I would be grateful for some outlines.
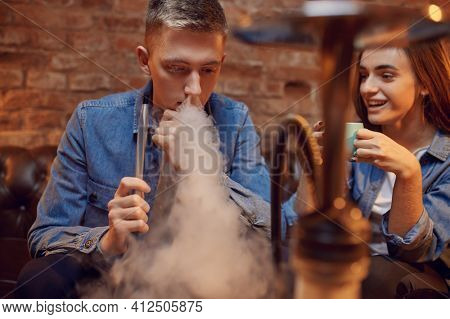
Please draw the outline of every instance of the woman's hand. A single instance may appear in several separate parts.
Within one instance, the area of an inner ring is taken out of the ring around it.
[[[320,121],[317,121],[313,126],[313,134],[312,134],[316,139],[319,146],[320,151],[322,154],[323,148],[323,141],[324,129],[325,127],[324,122]]]
[[[407,179],[421,174],[421,169],[420,164],[414,155],[407,149],[380,132],[371,131],[367,129],[358,130],[354,144],[357,149],[354,155],[355,162],[365,162],[370,163],[385,171],[392,172],[400,179]]]

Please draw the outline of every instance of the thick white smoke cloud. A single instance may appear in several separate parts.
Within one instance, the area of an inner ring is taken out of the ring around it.
[[[155,225],[151,225],[148,235],[142,240],[133,241],[126,255],[114,264],[109,274],[102,279],[103,283],[87,295],[91,297],[134,298],[256,298],[269,296],[273,274],[268,240],[245,226],[240,220],[240,208],[229,199],[229,193],[223,182],[223,162],[219,147],[218,135],[210,117],[201,109],[184,105],[179,111],[179,120],[184,127],[177,136],[177,144],[181,154],[190,154],[184,159],[189,161],[187,173],[177,177],[177,184],[170,213],[164,218],[160,218]]]

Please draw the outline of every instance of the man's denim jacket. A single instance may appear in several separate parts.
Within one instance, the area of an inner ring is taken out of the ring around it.
[[[113,197],[121,179],[126,176],[134,176],[135,168],[137,124],[141,106],[143,92],[151,96],[152,86],[150,81],[146,87],[140,90],[110,95],[97,100],[84,101],[75,110],[68,124],[57,151],[57,156],[52,166],[49,182],[38,205],[36,220],[30,230],[28,238],[31,253],[33,257],[56,253],[76,251],[89,254],[97,249],[99,241],[108,228],[108,215],[107,204]],[[212,116],[220,138],[220,150],[225,160],[225,184],[231,197],[240,207],[245,218],[252,226],[270,232],[270,182],[267,169],[259,149],[259,139],[249,115],[248,108],[243,104],[217,94],[213,93],[204,109]],[[144,179],[150,186],[152,191],[144,196],[151,208],[159,176],[160,152],[150,141],[147,148]],[[292,223],[295,214],[292,209],[284,205],[283,231],[288,220]]]
[[[403,238],[397,235],[388,232],[389,211],[383,216],[381,228],[387,243],[390,256],[409,262],[428,262],[441,258],[449,266],[449,251],[448,246],[450,238],[450,167],[450,137],[439,131],[435,135],[432,143],[420,160],[423,182],[422,181],[424,211],[418,221]],[[349,189],[353,199],[357,202],[365,217],[369,217],[375,200],[379,192],[385,177],[385,172],[372,165],[365,163],[353,163],[349,181]]]

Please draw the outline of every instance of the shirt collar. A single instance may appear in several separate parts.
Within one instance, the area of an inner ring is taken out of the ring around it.
[[[435,135],[430,146],[426,152],[441,160],[442,161],[446,161],[449,155],[450,149],[450,136],[439,130],[438,130]]]

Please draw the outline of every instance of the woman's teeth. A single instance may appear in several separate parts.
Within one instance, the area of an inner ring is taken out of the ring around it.
[[[387,101],[369,101],[368,104],[369,107],[378,107],[383,105],[386,104]]]

